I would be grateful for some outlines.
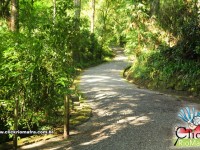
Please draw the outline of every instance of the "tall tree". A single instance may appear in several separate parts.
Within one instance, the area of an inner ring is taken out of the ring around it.
[[[74,0],[75,14],[75,28],[78,29],[79,29],[80,21],[81,7],[81,0]]]
[[[53,0],[53,24],[55,24],[56,12],[56,0]]]
[[[91,23],[91,33],[94,33],[95,19],[95,0],[92,0],[91,4],[92,2],[92,10]]]
[[[11,0],[11,26],[10,27],[11,31],[19,31],[19,18],[18,20],[19,16],[19,0]]]
[[[19,30],[19,18],[18,20],[19,16],[19,0],[11,0],[11,23],[10,27],[11,31],[16,32],[20,31]],[[16,98],[15,102],[16,106],[15,104],[14,117],[14,130],[17,131],[18,129],[18,114],[19,100],[20,99]],[[13,140],[13,149],[16,150],[17,150],[17,136],[19,135],[15,134],[14,133]]]
[[[75,12],[74,16],[75,20],[74,24],[75,26],[74,30],[76,31],[75,34],[76,32],[76,37],[77,39],[79,35],[78,35],[80,32],[79,33],[80,29],[80,22],[81,6],[81,0],[74,0],[74,4]],[[76,43],[74,46],[74,50],[73,48],[72,53],[73,60],[79,62],[80,60],[80,54],[79,47]]]

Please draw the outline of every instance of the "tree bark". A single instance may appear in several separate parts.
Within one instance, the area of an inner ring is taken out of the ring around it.
[[[55,24],[56,12],[56,0],[53,0],[53,24]]]
[[[95,19],[95,0],[92,0],[92,10],[91,23],[91,33],[94,33]]]
[[[75,16],[75,28],[78,29],[79,29],[80,20],[81,8],[81,0],[74,0],[75,14],[74,18]]]
[[[80,23],[81,7],[81,0],[74,0],[74,7],[75,11],[74,18],[75,18],[74,23],[74,30],[76,31],[75,35],[76,33],[76,36],[78,36],[80,29]],[[79,45],[75,44],[73,47],[72,53],[72,57],[75,62],[80,62],[81,58],[80,57]]]
[[[18,33],[19,29],[19,18],[18,20],[19,16],[19,0],[11,0],[11,26],[10,27],[11,31],[17,31]]]

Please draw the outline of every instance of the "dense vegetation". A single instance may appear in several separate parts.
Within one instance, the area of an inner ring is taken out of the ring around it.
[[[174,0],[176,1],[168,0],[134,0],[136,1],[128,0],[119,0],[115,1],[110,0],[101,2],[101,5],[104,9],[100,11],[101,19],[97,24],[100,24],[105,31],[104,36],[110,43],[119,43],[120,45],[125,47],[127,53],[130,57],[135,59],[134,63],[129,71],[128,78],[133,78],[136,83],[143,84],[148,87],[165,88],[188,91],[194,94],[198,94],[200,89],[200,81],[198,78],[199,74],[200,48],[200,33],[199,8],[200,2],[197,0]]]
[[[167,0],[168,1],[160,0],[156,0],[152,1],[135,2],[127,11],[132,16],[129,20],[131,26],[127,29],[126,36],[127,41],[126,50],[129,54],[132,54],[136,57],[133,65],[129,72],[129,77],[134,79],[135,82],[151,88],[164,88],[185,91],[192,93],[196,95],[199,94],[200,88],[200,34],[199,1],[195,0],[180,0],[175,1]]]
[[[200,12],[200,2],[197,0],[135,0],[119,0],[115,1],[111,0],[100,2],[99,21],[96,23],[101,25],[101,29],[105,31],[103,36],[106,38],[109,43],[117,43],[125,47],[126,53],[135,61],[128,73],[128,77],[134,79],[135,83],[142,84],[147,87],[153,88],[172,89],[186,91],[196,95],[199,94],[200,88],[200,79],[198,78],[200,74],[199,68],[200,68]]]
[[[10,130],[14,130],[16,118],[14,111],[17,104],[18,114],[18,130],[36,130],[45,129],[45,127],[57,125],[57,123],[63,123],[57,120],[59,115],[63,115],[63,108],[64,102],[63,98],[65,94],[72,95],[77,93],[71,87],[79,69],[101,62],[104,58],[110,54],[104,43],[98,41],[98,36],[90,32],[89,27],[90,20],[85,16],[79,17],[81,15],[76,12],[81,10],[74,6],[73,1],[68,1],[56,0],[54,4],[49,0],[26,1],[20,0],[18,9],[19,17],[17,17],[15,28],[12,28],[11,22],[12,12],[10,9],[11,1],[9,0],[5,0],[0,3],[1,12],[0,25],[0,103],[0,127],[2,131]],[[7,135],[0,135],[0,142],[4,142],[8,138]]]
[[[64,1],[60,0],[2,0],[0,3],[0,100],[0,124],[1,130],[14,129],[14,108],[18,105],[18,119],[19,129],[39,129],[56,122],[55,116],[63,115],[63,96],[66,94],[71,94],[76,93],[71,87],[79,69],[95,63],[101,62],[109,53],[108,46],[118,44],[125,47],[126,52],[134,62],[128,73],[128,78],[133,78],[136,83],[144,84],[148,87],[166,88],[180,90],[188,91],[195,94],[199,94],[200,88],[200,50],[200,22],[199,13],[200,2],[197,0],[105,0],[98,1],[92,0],[90,2],[85,0]],[[12,2],[19,2],[17,8],[19,15],[10,8]],[[0,136],[1,142],[5,141],[6,136]],[[13,16],[18,19],[14,20],[15,26],[13,26]]]

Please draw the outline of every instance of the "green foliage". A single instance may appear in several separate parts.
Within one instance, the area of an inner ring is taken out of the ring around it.
[[[199,68],[200,54],[200,45],[199,8],[197,0],[181,0],[177,1],[151,0],[142,1],[136,0],[104,0],[96,2],[95,33],[91,34],[89,31],[89,20],[86,16],[80,18],[74,17],[74,10],[73,1],[67,0],[56,0],[56,14],[54,14],[52,1],[48,0],[40,0],[34,1],[29,0],[25,1],[20,1],[20,9],[19,13],[20,29],[20,33],[11,33],[7,25],[9,15],[8,6],[3,0],[0,6],[0,66],[0,120],[2,129],[13,129],[13,112],[15,104],[15,100],[19,98],[19,128],[24,129],[32,129],[44,126],[48,126],[53,122],[56,115],[62,115],[63,103],[63,98],[64,94],[73,94],[77,92],[71,89],[74,79],[77,73],[77,68],[83,68],[103,60],[104,56],[111,56],[109,45],[117,45],[125,46],[127,54],[134,55],[136,59],[130,71],[130,76],[134,78],[137,82],[141,82],[150,87],[168,88],[172,89],[189,91],[193,93],[199,93],[200,87],[200,81],[198,78],[200,74]],[[83,10],[87,12],[89,7],[88,1],[83,0]],[[6,6],[4,10],[2,8]]]
[[[122,1],[104,0],[105,1],[101,1],[97,2],[98,6],[96,10],[97,17],[96,26],[96,33],[101,44],[105,46],[119,44],[120,38],[120,37],[124,35],[122,32],[123,32],[124,28],[126,25],[126,20],[120,19],[118,19],[119,16],[117,15],[125,15],[123,11],[124,11],[124,2]]]
[[[143,2],[133,2],[135,3],[128,8],[134,7],[134,9],[127,9],[127,11],[131,16],[129,21],[131,25],[128,32],[126,32],[126,52],[130,55],[136,55],[136,61],[131,68],[129,76],[134,78],[135,82],[144,84],[148,87],[154,87],[188,91],[192,93],[199,94],[200,86],[200,80],[198,79],[199,73],[199,65],[200,57],[199,53],[200,37],[200,30],[198,12],[199,7],[197,1],[173,1],[153,0],[155,1]],[[152,6],[152,4],[157,4],[157,6]],[[151,12],[155,10],[155,14]]]
[[[200,57],[198,53],[198,48],[200,43],[199,38],[200,40],[200,31],[198,14],[198,10],[197,1],[191,1],[183,2],[185,1],[176,2],[166,1],[168,2],[163,2],[161,5],[160,13],[158,16],[158,20],[159,24],[163,29],[168,31],[170,32],[179,39],[178,43],[173,48],[173,49],[168,50],[174,53],[175,57],[178,57],[186,59],[199,59]]]
[[[198,93],[200,89],[200,80],[198,80],[198,76],[200,75],[199,69],[198,68],[200,67],[199,63],[194,60],[192,61],[187,61],[179,59],[170,60],[168,59],[159,52],[155,52],[157,53],[153,53],[146,55],[141,55],[138,59],[138,60],[131,69],[132,73],[131,78],[132,76],[135,80],[137,84],[138,83],[146,84],[145,86],[152,88],[159,88],[164,89],[162,88],[172,89],[191,92],[192,93]]]
[[[0,101],[0,125],[1,129],[9,130],[13,129],[14,118],[13,113],[16,99],[19,99],[19,129],[36,129],[43,126],[48,126],[53,123],[57,114],[60,114],[64,103],[63,98],[65,94],[70,94],[76,92],[70,89],[77,74],[77,67],[84,66],[90,62],[90,64],[98,61],[102,61],[105,54],[103,49],[97,40],[96,37],[87,30],[88,24],[81,21],[80,24],[80,30],[76,30],[75,25],[73,3],[72,1],[65,1],[57,0],[56,17],[53,19],[53,9],[49,0],[44,1],[40,1],[34,1],[34,5],[29,1],[20,1],[20,33],[14,33],[9,31],[5,21],[2,18],[0,29]]]

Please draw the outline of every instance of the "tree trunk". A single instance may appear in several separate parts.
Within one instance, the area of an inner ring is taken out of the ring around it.
[[[56,0],[53,0],[53,24],[55,24],[56,12]]]
[[[91,23],[91,33],[94,33],[94,29],[95,19],[95,0],[92,0],[92,10]]]
[[[19,15],[19,10],[18,12],[19,8],[19,1],[17,0],[11,0],[11,26],[10,27],[11,31],[17,31],[18,33],[19,29],[19,19],[18,21]]]
[[[79,33],[80,27],[80,22],[81,6],[81,0],[74,0],[74,6],[75,12],[74,16],[75,20],[74,25],[74,30],[76,31],[76,35],[78,38],[80,31]],[[81,58],[80,59],[80,54],[79,45],[75,44],[73,47],[72,53],[72,57],[75,62],[80,62]]]
[[[75,14],[75,27],[78,31],[79,28],[80,20],[81,6],[81,0],[74,0]]]

